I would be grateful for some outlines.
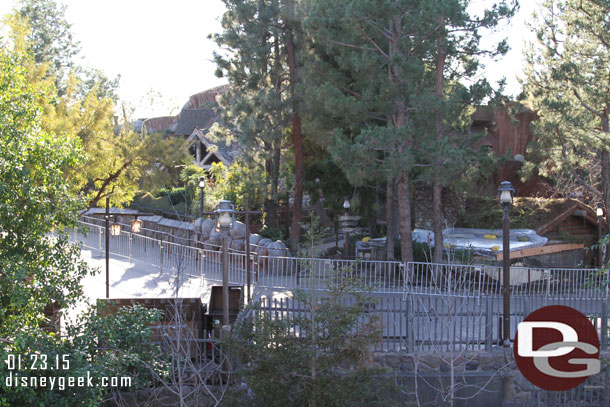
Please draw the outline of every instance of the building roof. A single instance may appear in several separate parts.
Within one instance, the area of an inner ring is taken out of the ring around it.
[[[189,97],[189,101],[183,106],[183,110],[187,110],[198,109],[208,107],[212,107],[216,102],[216,96],[229,92],[229,86],[230,85],[226,84],[203,91],[193,95]]]
[[[596,210],[580,201],[573,199],[567,199],[562,206],[558,208],[553,214],[553,217],[545,219],[545,222],[536,228],[537,234],[545,234],[552,230],[560,223],[570,216],[572,215],[579,216],[591,223],[595,225],[598,221],[596,213]],[[605,228],[606,223],[604,218],[602,218],[602,224]]]
[[[219,116],[212,108],[203,108],[205,109],[182,110],[178,117],[178,121],[174,133],[175,135],[190,136],[195,128],[206,130],[210,128],[212,124],[220,120]]]
[[[178,121],[178,116],[165,116],[161,117],[155,117],[144,120],[143,124],[146,129],[147,133],[163,133],[173,131]]]
[[[233,146],[227,146],[225,142],[218,143],[214,143],[204,136],[204,130],[197,128],[195,128],[187,141],[190,145],[193,141],[198,140],[202,142],[205,146],[208,151],[212,152],[218,159],[228,166],[232,165],[233,159],[231,152],[233,150]],[[213,145],[212,149],[209,148]],[[214,151],[210,151],[211,150],[216,150]]]

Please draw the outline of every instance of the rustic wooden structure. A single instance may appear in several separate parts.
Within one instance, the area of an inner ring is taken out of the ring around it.
[[[204,315],[207,308],[205,304],[202,304],[201,298],[124,298],[122,299],[98,299],[98,302],[107,304],[103,309],[103,315],[107,315],[115,313],[119,308],[133,306],[137,304],[149,309],[157,309],[162,312],[162,316],[159,322],[153,325],[153,334],[151,338],[152,342],[163,344],[164,341],[170,341],[181,340],[183,346],[179,346],[186,354],[183,356],[194,357],[198,356],[202,350],[198,348],[198,343],[192,340],[202,338],[204,334]]]

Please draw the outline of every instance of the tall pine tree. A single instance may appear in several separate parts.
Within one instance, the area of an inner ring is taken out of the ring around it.
[[[268,223],[272,226],[277,223],[275,216],[278,194],[278,184],[282,143],[287,136],[291,135],[295,166],[295,187],[293,213],[291,223],[291,243],[293,248],[297,247],[300,234],[300,221],[303,191],[303,157],[301,119],[299,101],[295,90],[298,82],[299,27],[294,0],[223,0],[228,11],[222,17],[223,32],[213,36],[222,50],[215,57],[218,67],[217,74],[228,78],[232,90],[222,103],[225,113],[225,122],[228,129],[239,136],[242,144],[259,150],[265,161],[265,167],[271,181],[270,196],[267,207]]]
[[[545,2],[536,19],[538,44],[532,45],[528,53],[528,67],[526,71],[525,89],[530,106],[537,111],[539,119],[534,123],[538,141],[529,148],[541,155],[540,165],[534,169],[544,175],[553,177],[558,183],[558,187],[566,194],[578,188],[586,189],[604,203],[607,212],[610,207],[610,87],[607,82],[610,77],[610,2],[599,0],[561,0]]]
[[[482,99],[491,90],[485,81],[476,81],[468,88],[460,84],[460,80],[474,78],[477,72],[477,57],[485,52],[479,48],[479,29],[496,25],[501,18],[510,16],[515,8],[502,3],[478,17],[471,16],[466,12],[467,2],[458,0],[435,1],[393,0],[375,2],[341,0],[330,3],[319,0],[311,0],[307,9],[305,26],[311,39],[310,46],[315,57],[308,67],[308,95],[321,115],[330,116],[335,139],[331,151],[352,182],[359,183],[375,178],[386,180],[386,222],[388,226],[388,258],[393,255],[395,201],[398,207],[402,259],[407,262],[413,259],[411,239],[411,192],[413,180],[427,180],[434,184],[433,193],[437,261],[442,258],[441,188],[469,161],[465,158],[472,149],[472,140],[450,135],[463,134],[468,122],[468,108]],[[490,54],[500,53],[506,50],[501,42]]]

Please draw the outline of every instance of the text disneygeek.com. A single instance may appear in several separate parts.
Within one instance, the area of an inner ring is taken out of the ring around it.
[[[26,355],[8,355],[4,361],[6,365],[8,372],[2,379],[1,385],[7,388],[14,387],[45,388],[51,390],[62,390],[73,387],[130,387],[132,383],[132,377],[92,377],[88,370],[85,375],[76,376],[66,375],[48,375],[50,376],[39,375],[43,372],[58,372],[67,373],[70,368],[70,362],[69,355],[55,355],[48,358],[46,354],[38,354]]]

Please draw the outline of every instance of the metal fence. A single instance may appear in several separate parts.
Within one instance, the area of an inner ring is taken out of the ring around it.
[[[255,246],[248,260],[245,252],[228,250],[229,284],[245,285],[247,281],[246,270],[249,261],[252,283],[259,288],[280,289],[310,288],[325,289],[331,284],[339,284],[349,278],[359,280],[368,291],[376,295],[375,312],[381,315],[385,328],[382,348],[397,350],[437,350],[489,348],[502,337],[501,327],[502,301],[502,268],[496,266],[419,263],[415,262],[404,265],[398,262],[278,257],[259,254],[264,253]],[[608,273],[595,269],[553,269],[511,267],[511,338],[516,327],[531,311],[546,305],[566,305],[577,309],[590,318],[598,330],[603,348],[607,348],[609,282]],[[200,278],[217,282],[222,282],[222,261],[220,247],[207,245],[203,248],[170,242],[124,231],[118,236],[110,237],[110,252],[114,255],[149,265],[160,272],[179,272],[190,278]],[[89,230],[74,232],[73,239],[82,241],[85,247],[95,250],[104,250],[104,227],[82,222]]]
[[[424,350],[444,350],[489,348],[502,337],[502,266],[419,263],[413,262],[406,265],[406,280],[403,298],[406,304],[400,316],[393,315],[388,322],[395,325],[398,318],[407,318],[409,329],[399,343],[406,343],[407,349]],[[609,277],[607,272],[597,269],[540,268],[510,267],[511,339],[515,334],[517,325],[533,310],[549,305],[565,305],[576,309],[589,317],[599,333],[602,349],[608,349],[608,319]]]
[[[246,271],[249,260],[252,283],[261,288],[310,288],[312,283],[319,289],[325,289],[330,284],[336,284],[342,279],[357,279],[369,290],[381,293],[403,293],[405,280],[404,265],[398,262],[300,258],[266,255],[266,249],[256,245],[251,245],[252,250],[248,261],[246,252],[228,249],[229,284],[245,285],[247,281]],[[123,230],[119,236],[111,236],[109,250],[112,255],[126,258],[129,262],[136,261],[152,266],[160,272],[169,271],[179,272],[192,278],[203,278],[214,281],[222,281],[222,268],[221,247],[209,244],[191,245],[184,245]],[[82,230],[73,231],[73,240],[82,241],[85,248],[101,251],[105,251],[105,228],[98,223],[81,222]]]
[[[477,265],[444,264],[411,262],[407,263],[405,291],[411,293],[435,295],[450,295],[474,297],[481,297],[492,294],[500,294],[502,287],[502,273],[504,269],[500,266]],[[511,296],[533,296],[537,298],[560,299],[608,299],[609,281],[608,273],[595,269],[541,268],[510,266],[510,274]]]

